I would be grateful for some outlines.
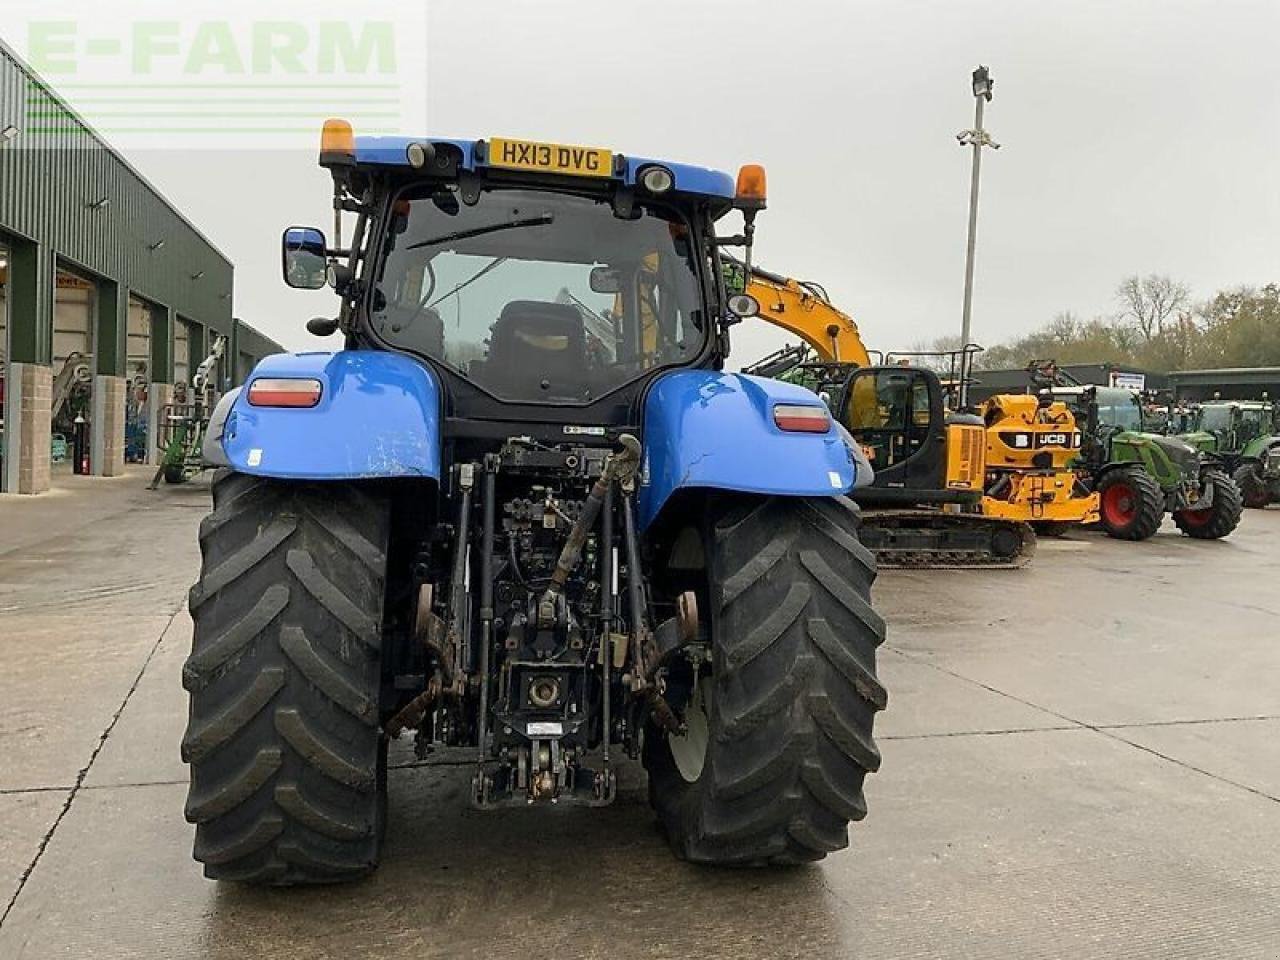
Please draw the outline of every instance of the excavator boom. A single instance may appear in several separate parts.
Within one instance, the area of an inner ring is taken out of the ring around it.
[[[869,366],[871,361],[854,319],[831,304],[825,290],[818,284],[789,278],[752,266],[746,292],[759,301],[761,318],[800,337],[816,351],[820,360]]]

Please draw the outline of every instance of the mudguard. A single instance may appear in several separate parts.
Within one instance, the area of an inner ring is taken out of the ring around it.
[[[334,353],[279,354],[265,358],[257,366],[219,424],[216,411],[210,432],[218,431],[206,458],[219,463],[216,447],[221,446],[221,465],[252,475],[290,479],[348,479],[410,477],[439,479],[441,458],[440,435],[440,389],[427,367],[403,355],[376,351],[345,351]],[[320,401],[314,408],[280,408],[252,406],[248,401],[249,389],[257,378],[315,378],[323,384]]]
[[[773,407],[779,403],[823,406],[818,396],[799,386],[765,378],[703,370],[683,370],[661,377],[649,391],[645,405],[643,454],[638,501],[639,523],[645,528],[653,522],[674,492],[689,488],[709,488],[752,493],[806,497],[846,494],[855,486],[870,482],[873,473],[860,448],[834,423],[825,434],[784,432],[774,424]]]
[[[1280,436],[1267,435],[1256,437],[1246,444],[1240,455],[1242,459],[1250,459],[1258,461],[1265,460],[1272,451],[1280,447]]]

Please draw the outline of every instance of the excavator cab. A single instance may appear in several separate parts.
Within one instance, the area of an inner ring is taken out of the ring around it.
[[[885,503],[936,503],[975,504],[980,500],[984,471],[982,424],[976,417],[946,410],[943,385],[934,370],[896,365],[861,367],[847,377],[838,402],[839,418],[863,448],[877,473],[873,486],[866,491],[867,498]]]
[[[759,318],[801,338],[808,349],[787,348],[761,360],[745,372],[761,376],[789,379],[830,397],[831,411],[866,453],[876,474],[871,484],[855,489],[851,495],[865,509],[861,537],[883,567],[1022,566],[1032,558],[1036,538],[1030,526],[1020,520],[986,516],[982,510],[986,460],[985,426],[979,416],[950,409],[943,379],[925,363],[943,369],[950,365],[949,383],[958,388],[964,384],[976,344],[948,353],[907,352],[888,355],[874,365],[853,318],[834,307],[821,285],[768,272],[755,265],[739,264],[749,294],[756,299]]]
[[[839,419],[862,446],[876,473],[876,485],[917,491],[923,488],[943,489],[945,465],[945,430],[941,385],[933,371],[916,368],[884,367],[864,367],[854,371],[845,382]]]
[[[862,447],[876,473],[872,485],[854,490],[854,498],[867,509],[862,536],[884,567],[961,566],[1021,566],[1034,553],[1034,535],[1025,524],[987,517],[981,512],[985,474],[985,429],[980,417],[946,409],[944,385],[933,369],[900,365],[858,367],[848,374],[832,405],[840,421]]]

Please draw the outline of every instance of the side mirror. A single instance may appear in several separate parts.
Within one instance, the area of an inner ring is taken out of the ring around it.
[[[619,271],[613,268],[601,266],[597,266],[592,269],[589,276],[589,286],[594,293],[603,294],[617,294],[621,288],[621,280]]]
[[[760,306],[755,297],[745,293],[738,293],[730,296],[727,302],[727,306],[730,313],[739,319],[744,319],[757,316],[760,312]]]
[[[284,232],[282,243],[282,264],[285,283],[295,289],[317,290],[323,288],[327,281],[327,242],[324,232],[314,228],[292,227]]]

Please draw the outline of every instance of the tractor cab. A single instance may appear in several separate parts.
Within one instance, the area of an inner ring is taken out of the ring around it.
[[[447,416],[460,426],[515,419],[528,422],[534,438],[551,439],[542,423],[560,440],[566,423],[606,430],[640,427],[640,399],[654,377],[676,368],[719,369],[727,349],[727,327],[755,309],[753,300],[724,288],[719,250],[728,245],[750,246],[756,213],[765,206],[763,169],[749,165],[737,177],[690,165],[637,158],[610,150],[495,138],[487,140],[356,138],[342,121],[328,123],[320,162],[334,174],[336,209],[358,215],[350,245],[314,229],[293,228],[285,233],[285,282],[300,288],[331,285],[343,299],[340,317],[314,332],[344,332],[349,348],[382,350],[408,356],[428,365],[443,387]],[[740,236],[717,237],[716,222],[733,209],[742,211],[747,225]]]
[[[1241,451],[1257,438],[1271,435],[1275,431],[1276,421],[1274,406],[1268,401],[1215,401],[1204,402],[1194,410],[1186,439],[1207,452],[1234,453]]]
[[[1143,411],[1139,395],[1129,389],[1094,386],[1057,386],[1048,389],[1047,396],[1065,403],[1079,424],[1083,425],[1082,455],[1086,461],[1102,463],[1111,457],[1111,444],[1122,434],[1143,432],[1144,426]]]

